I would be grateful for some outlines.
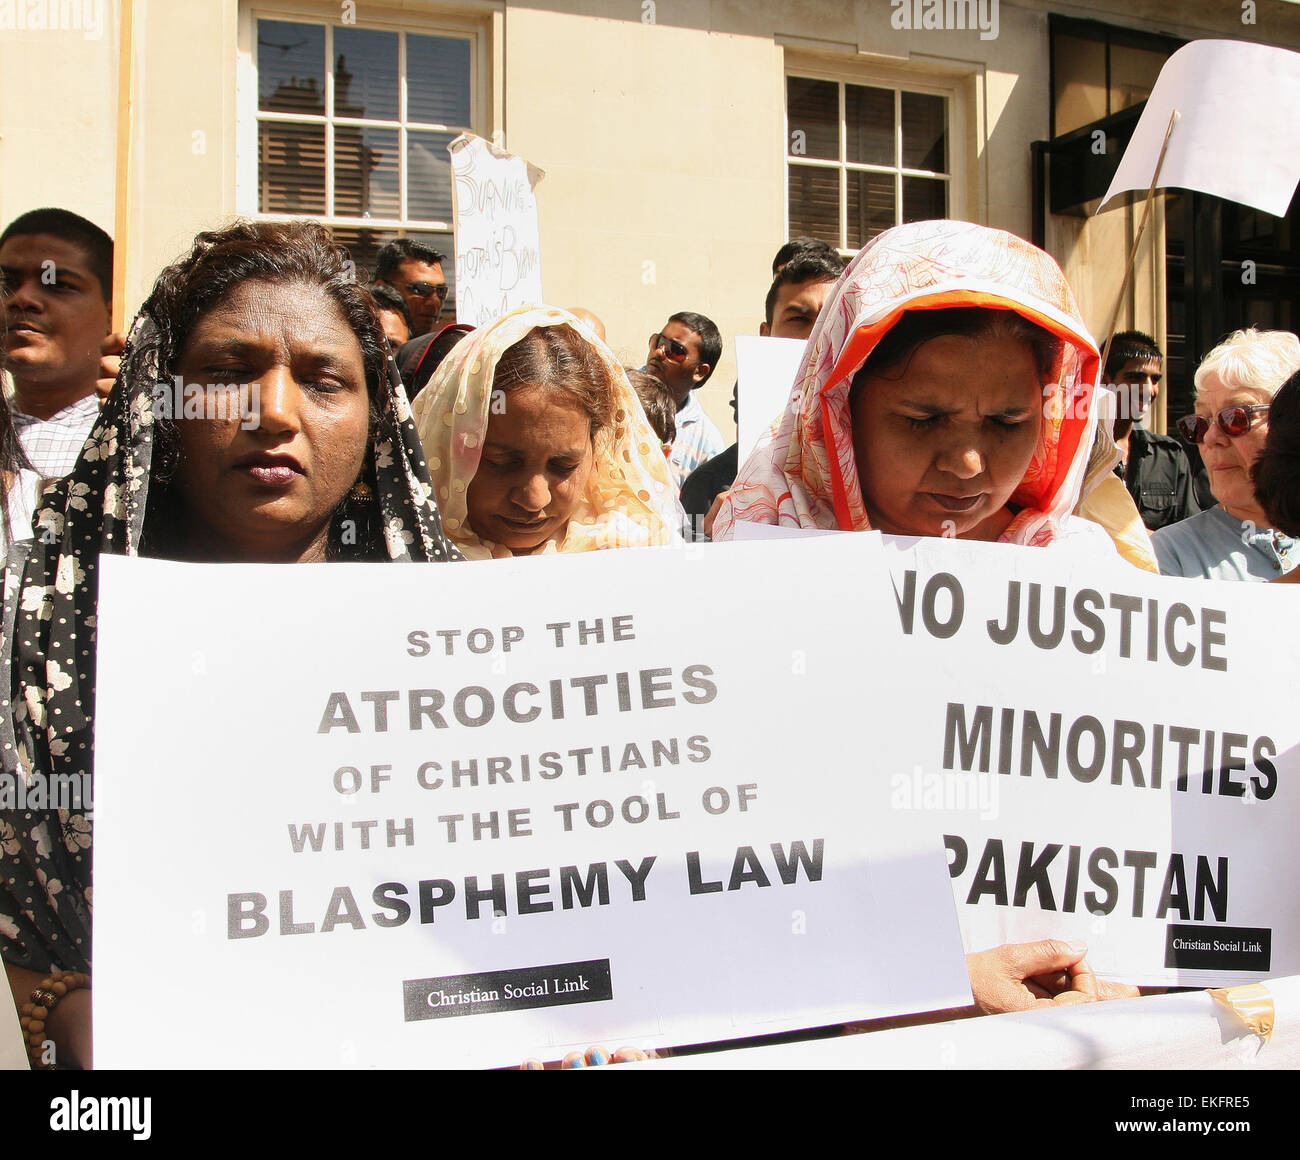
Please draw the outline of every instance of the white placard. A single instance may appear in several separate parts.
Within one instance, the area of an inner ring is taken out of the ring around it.
[[[756,336],[737,336],[735,341],[737,362],[738,464],[743,464],[759,439],[782,415],[791,399],[797,370],[807,344],[806,340]]]
[[[735,521],[733,528],[733,538],[738,542],[766,541],[814,538],[846,534],[837,529],[802,528],[785,525],[762,524],[745,521]],[[879,533],[869,532],[861,534],[879,538]]]
[[[4,993],[0,998],[0,1071],[13,1070],[29,1070],[30,1065],[12,993],[7,980],[3,980],[0,989]]]
[[[1118,194],[1149,189],[1173,110],[1181,115],[1172,133],[1157,187],[1195,190],[1248,205],[1280,217],[1286,213],[1300,176],[1300,124],[1294,112],[1300,105],[1300,54],[1281,48],[1241,41],[1201,40],[1184,45],[1167,59],[1099,210],[1104,210]]]
[[[535,188],[545,172],[474,134],[464,133],[448,144],[452,167],[456,262],[456,321],[479,327],[524,304],[542,304],[539,226]]]
[[[1295,614],[1295,593],[1272,586],[1159,577],[1095,555],[940,539],[886,539],[899,624],[911,630],[885,650],[896,728],[879,737],[875,758],[891,773],[893,815],[928,814],[943,832],[968,950],[1051,935],[1088,943],[1090,964],[1101,974],[1137,984],[1230,985],[1300,971],[1300,897],[1295,890],[1295,834],[1300,831],[1300,721],[1294,707],[1300,660],[1284,641]]]
[[[809,544],[742,544],[443,565],[204,566],[104,557],[100,579],[96,781],[96,1061],[103,1066],[363,1066],[502,1065],[598,1042],[662,1045],[717,1040],[970,1002],[950,886],[938,840],[920,843],[888,813],[889,784],[863,775],[872,736],[888,724],[887,673],[862,666],[861,644],[888,631],[893,608],[860,595],[888,590],[883,553],[874,537],[840,536]],[[686,571],[708,591],[743,594],[743,617],[688,617],[666,596]],[[166,1054],[138,1032],[141,969],[169,1028]],[[823,578],[816,603],[789,599],[811,574]]]
[[[810,1041],[687,1055],[625,1066],[655,1070],[964,1070],[1030,1069],[1045,1072],[1067,1069],[1153,1071],[1295,1069],[1300,1066],[1300,976],[1266,981],[1275,1017],[1268,1040],[1248,1029],[1244,1022],[1204,990],[1101,1003],[1052,1007],[985,1018],[960,1020]],[[1172,1120],[1212,1120],[1221,1114],[1223,1096],[1199,1096],[1179,1107],[1173,1092],[1153,1097],[1147,1116],[1169,1132]]]

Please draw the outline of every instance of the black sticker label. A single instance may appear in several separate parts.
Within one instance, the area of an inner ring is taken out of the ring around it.
[[[404,1021],[414,1021],[611,1000],[613,996],[609,959],[403,981]]]
[[[1243,928],[1178,924],[1167,926],[1165,967],[1253,971],[1267,972],[1270,968],[1271,954],[1271,928]]]

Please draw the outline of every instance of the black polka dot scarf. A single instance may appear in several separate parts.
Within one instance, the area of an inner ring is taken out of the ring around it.
[[[155,385],[169,379],[158,370],[174,363],[149,319],[135,326],[116,382],[71,474],[48,489],[34,519],[34,538],[11,546],[5,565],[0,666],[0,771],[0,866],[0,957],[35,970],[90,970],[92,821],[88,800],[80,808],[43,808],[31,792],[37,784],[82,788],[92,794],[98,559],[104,553],[136,556],[160,516],[161,500],[150,512],[149,493],[155,443]],[[390,359],[364,477],[373,481],[368,524],[374,533],[369,558],[413,562],[461,560],[460,552],[445,538],[425,459],[404,392]],[[167,678],[141,657],[141,684]]]

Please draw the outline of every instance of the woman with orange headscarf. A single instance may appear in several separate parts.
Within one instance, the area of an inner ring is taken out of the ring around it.
[[[714,539],[730,539],[736,521],[825,529],[881,531],[898,535],[951,536],[1039,546],[1089,534],[1104,548],[1095,524],[1070,518],[1084,497],[1104,482],[1118,458],[1093,405],[1100,358],[1063,275],[1049,255],[1013,235],[964,222],[930,221],[897,227],[874,238],[846,270],[818,320],[799,370],[791,406],[742,468],[714,527]],[[1154,570],[1148,541],[1133,530],[1138,515],[1125,509],[1106,518],[1107,529],[1127,556]]]
[[[944,536],[1042,546],[1070,539],[1108,553],[1142,526],[1131,498],[1119,483],[1124,502],[1104,533],[1096,522],[1072,516],[1083,497],[1101,487],[1119,457],[1093,406],[1100,358],[1058,266],[1046,253],[1010,234],[959,221],[930,221],[901,226],[877,236],[849,265],[823,308],[804,353],[790,406],[742,467],[714,526],[713,539],[730,539],[737,521],[829,530],[872,530],[906,536]],[[1047,941],[991,948],[966,957],[977,1008],[985,1013],[1135,995],[1136,989],[1097,981],[1084,964],[1083,947]],[[1145,567],[1156,570],[1144,530],[1130,539]]]

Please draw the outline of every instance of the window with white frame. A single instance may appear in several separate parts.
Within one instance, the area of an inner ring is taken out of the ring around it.
[[[360,274],[368,277],[379,247],[396,236],[418,237],[449,256],[443,270],[449,283],[454,281],[451,174],[446,144],[475,123],[474,88],[475,34],[470,31],[363,26],[335,21],[253,14],[251,57],[256,70],[256,215],[263,218],[311,217],[325,223],[351,252]],[[446,310],[454,318],[454,285]]]
[[[885,229],[908,222],[950,216],[951,158],[948,97],[901,88],[791,75],[787,77],[787,128],[788,234],[818,237],[846,250],[857,250]]]

